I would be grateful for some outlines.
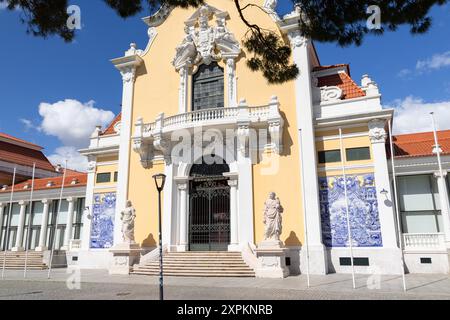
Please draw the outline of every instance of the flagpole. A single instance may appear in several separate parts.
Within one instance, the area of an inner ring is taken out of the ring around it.
[[[55,220],[54,218],[55,224],[54,229],[53,240],[51,244],[51,252],[49,265],[48,276],[48,280],[51,277],[52,265],[54,254],[55,243],[57,231],[57,220],[60,213],[64,188],[65,181],[67,169],[67,158],[65,161],[65,166],[61,187],[59,200],[58,207],[58,211],[57,209]]]
[[[431,117],[432,121],[434,139],[435,143],[435,147],[438,165],[439,169],[440,181],[437,182],[445,184],[444,170],[443,169],[442,165],[441,156],[440,154],[442,150],[441,150],[438,139],[437,131],[435,123],[434,112],[430,112]],[[447,211],[448,212],[450,212],[448,195],[447,194],[445,195],[441,195],[444,200]],[[444,227],[445,229],[447,224],[448,226],[448,217],[442,217],[442,218],[447,220],[444,220]],[[440,208],[442,212],[444,208]],[[444,229],[445,233],[448,233],[445,231]],[[448,239],[445,240],[448,241]]]
[[[399,211],[399,206],[397,186],[397,179],[395,165],[395,155],[393,142],[392,131],[392,123],[389,119],[388,125],[390,144],[390,148],[391,162],[393,179],[394,199],[394,208],[397,219],[397,229],[399,241],[399,247],[401,251],[401,261],[402,275],[403,287],[405,293],[407,289],[405,274],[405,267],[403,247],[403,237],[401,227],[401,217]]]
[[[302,199],[303,203],[302,203],[304,218],[305,241],[306,253],[306,258],[307,266],[306,264],[307,282],[307,287],[310,288],[310,272],[309,267],[310,263],[309,258],[309,251],[308,230],[308,225],[307,220],[306,209],[305,205],[306,205],[305,193],[304,172],[303,150],[302,139],[302,129],[299,129],[299,142],[301,162],[300,167],[301,165],[302,185]]]
[[[12,187],[10,197],[8,214],[7,221],[7,227],[5,236],[4,241],[4,257],[2,271],[2,279],[4,279],[4,275],[6,264],[6,258],[10,234],[9,235],[10,229],[11,218],[12,210],[12,203],[13,199],[14,191],[16,176],[17,167],[14,167]]]
[[[343,177],[344,181],[344,192],[346,208],[346,213],[347,227],[349,243],[351,258],[352,275],[353,289],[357,289],[356,288],[355,274],[354,265],[353,242],[352,237],[350,221],[349,210],[348,196],[347,187],[347,179],[345,165],[346,165],[345,156],[344,152],[343,147],[342,128],[339,128],[340,149],[342,168]]]
[[[26,246],[25,261],[24,270],[24,278],[26,278],[27,274],[27,270],[28,256],[29,248],[30,236],[32,219],[33,199],[34,186],[35,180],[35,175],[36,163],[33,163],[32,184],[30,195],[29,208],[28,227],[27,226]]]
[[[437,157],[438,164],[440,177],[442,179],[444,179],[443,169],[442,165],[441,156],[440,157],[441,149],[438,140],[437,132],[435,123],[434,112],[430,112],[431,118],[432,120],[433,132],[435,144],[435,148]],[[447,210],[449,206],[448,200],[446,200]],[[443,198],[448,199],[448,197],[445,197]]]

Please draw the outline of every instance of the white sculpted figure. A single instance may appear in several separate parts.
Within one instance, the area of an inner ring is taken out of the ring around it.
[[[122,230],[123,241],[126,243],[134,243],[135,241],[134,231],[135,227],[135,223],[136,213],[131,201],[127,201],[127,204],[125,209],[121,212]]]
[[[186,35],[182,42],[176,49],[176,55],[173,61],[173,65],[178,69],[179,69],[188,62],[188,64],[193,62],[197,55],[197,50],[194,43],[194,40],[190,32],[189,27],[186,27],[185,30]]]
[[[198,54],[195,64],[202,62],[208,65],[214,60],[218,60],[220,56],[215,54],[215,32],[214,28],[210,27],[208,23],[209,17],[209,12],[207,7],[202,7],[200,10],[200,16],[198,21],[199,27],[194,34],[194,42],[196,46]]]
[[[264,214],[264,218],[263,222],[265,225],[265,231],[264,235],[266,240],[273,240],[280,241],[280,236],[282,232],[282,217],[283,209],[280,203],[279,197],[278,199],[275,193],[271,192],[268,198],[265,203]]]
[[[218,47],[222,53],[231,53],[240,54],[240,47],[239,43],[234,36],[226,27],[225,18],[220,18],[216,20],[217,24],[215,37],[215,40]]]

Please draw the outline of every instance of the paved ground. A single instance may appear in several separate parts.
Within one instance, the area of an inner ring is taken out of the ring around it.
[[[357,289],[352,288],[351,275],[333,274],[332,275],[311,277],[311,287],[307,289],[306,276],[296,276],[285,279],[225,278],[184,278],[166,277],[165,282],[165,298],[172,300],[229,300],[249,300],[258,299],[265,300],[288,299],[304,300],[315,299],[389,299],[415,299],[450,300],[450,277],[446,275],[407,275],[408,292],[403,293],[401,276],[381,276],[379,283],[376,279],[363,275],[357,275]],[[135,299],[158,299],[158,278],[143,276],[109,276],[106,271],[96,270],[83,270],[79,273],[69,271],[65,269],[53,270],[51,280],[47,279],[47,271],[30,271],[25,280],[22,271],[6,271],[4,280],[0,280],[0,300],[75,299],[93,300],[101,299],[114,300]]]

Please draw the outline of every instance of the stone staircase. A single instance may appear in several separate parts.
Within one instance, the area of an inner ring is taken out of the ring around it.
[[[2,269],[4,264],[6,269],[15,270],[19,270],[24,269],[25,265],[26,257],[26,252],[17,252],[7,251],[5,256],[5,251],[0,251],[0,269]],[[29,251],[27,259],[27,270],[42,270],[47,269],[47,265],[43,261],[44,257],[42,252]]]
[[[170,252],[165,254],[163,258],[163,271],[165,276],[200,277],[255,277],[255,273],[244,261],[240,252],[211,252]],[[150,275],[155,276],[159,275],[159,260],[148,263],[144,265],[135,265],[131,274]]]

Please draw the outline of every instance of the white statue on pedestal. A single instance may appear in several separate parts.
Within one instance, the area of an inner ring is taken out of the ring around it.
[[[278,199],[275,193],[271,192],[268,198],[265,203],[264,214],[264,218],[263,222],[265,226],[264,240],[266,241],[269,240],[280,241],[280,236],[282,232],[282,217],[283,209],[280,203],[279,197]]]
[[[122,212],[121,210],[122,231],[123,241],[126,243],[135,243],[135,238],[134,234],[135,224],[136,213],[131,201],[128,200],[127,203],[126,207]]]

